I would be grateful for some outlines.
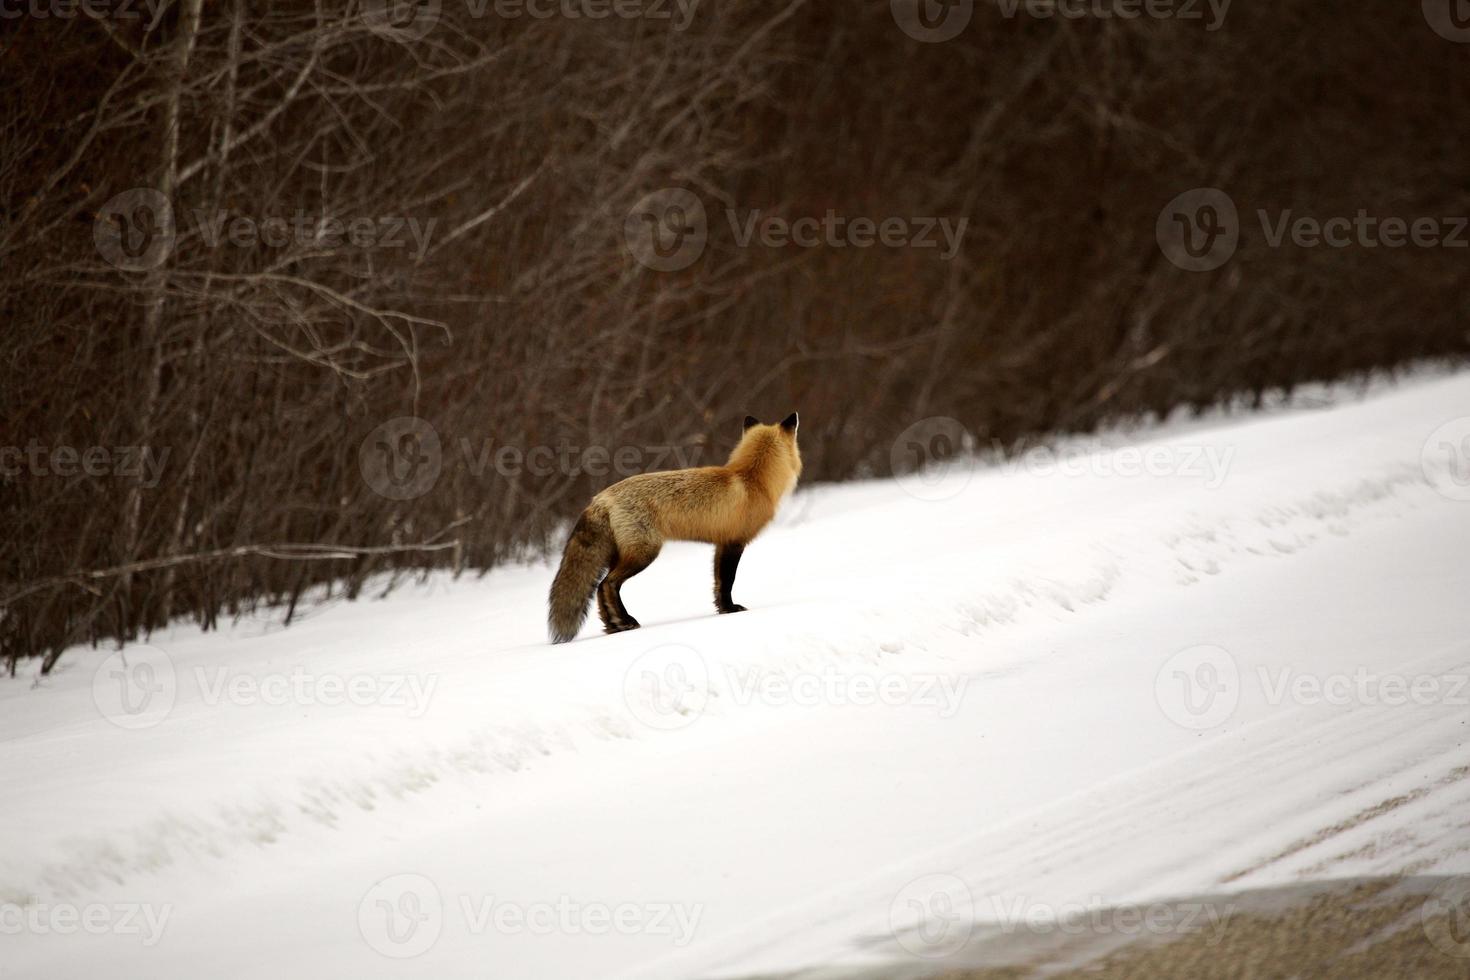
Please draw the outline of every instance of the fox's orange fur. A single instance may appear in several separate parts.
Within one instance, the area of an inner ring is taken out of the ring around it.
[[[598,493],[574,526],[549,595],[549,632],[557,644],[575,638],[585,618],[588,604],[595,591],[600,618],[607,633],[639,627],[623,605],[619,592],[622,583],[648,567],[668,540],[698,541],[715,544],[715,601],[720,613],[743,611],[730,594],[742,549],[771,521],[782,498],[794,487],[802,468],[797,439],[798,417],[794,413],[779,425],[763,425],[748,417],[744,434],[725,465],[645,474],[630,477]]]

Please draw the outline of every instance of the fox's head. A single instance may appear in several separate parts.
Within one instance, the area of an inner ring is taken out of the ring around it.
[[[778,499],[793,488],[801,472],[802,466],[798,443],[799,415],[794,412],[778,424],[764,424],[752,416],[745,417],[741,440],[732,453],[728,465],[734,468],[758,471],[762,480]]]

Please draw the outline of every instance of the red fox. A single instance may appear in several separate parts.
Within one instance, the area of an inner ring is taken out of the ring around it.
[[[573,640],[585,620],[589,601],[595,590],[599,615],[607,634],[640,627],[621,601],[621,584],[650,566],[667,540],[697,541],[715,544],[714,593],[719,614],[745,611],[730,595],[743,549],[774,516],[780,501],[795,485],[802,468],[797,442],[798,415],[793,413],[778,425],[766,425],[747,415],[742,437],[725,465],[643,474],[627,478],[598,493],[577,521],[571,533],[549,595],[549,633],[555,644]]]

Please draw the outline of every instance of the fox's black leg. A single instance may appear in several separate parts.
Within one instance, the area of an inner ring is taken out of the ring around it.
[[[605,577],[595,590],[598,613],[605,632],[617,632],[616,622],[613,612],[606,599],[604,591],[607,581]]]
[[[596,587],[595,592],[598,614],[606,633],[618,632],[620,628],[615,609],[607,600],[606,593],[612,571],[621,562],[621,555],[615,546],[610,561],[608,571]]]
[[[744,547],[743,543],[729,543],[716,546],[714,571],[715,575],[715,600],[718,611],[723,614],[746,611],[744,607],[733,602],[732,591],[738,566]]]
[[[619,562],[604,580],[599,589],[599,603],[605,602],[611,611],[614,625],[607,628],[606,632],[618,632],[639,628],[641,624],[629,613],[622,601],[620,591],[622,584],[648,567],[657,556],[658,550],[647,552],[635,552],[625,553]]]
[[[604,632],[610,634],[638,628],[640,624],[628,613],[621,599],[611,572],[597,588],[597,598],[600,616],[604,626]]]

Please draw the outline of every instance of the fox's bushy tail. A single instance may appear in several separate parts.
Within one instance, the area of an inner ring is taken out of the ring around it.
[[[607,512],[595,503],[579,517],[566,544],[561,563],[550,590],[548,620],[549,632],[553,643],[563,643],[574,639],[585,620],[592,595],[605,570],[610,566],[615,550],[615,542]]]

